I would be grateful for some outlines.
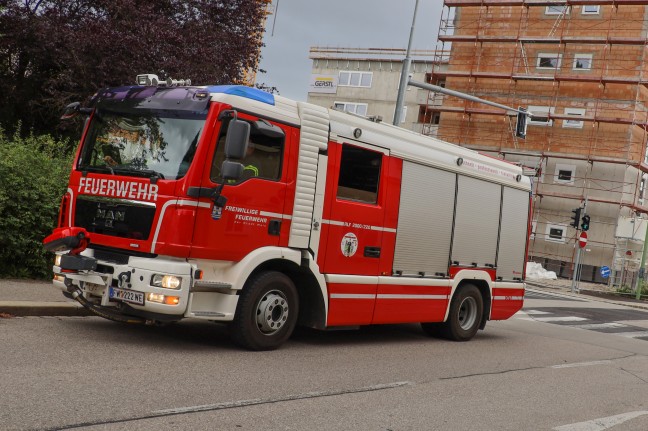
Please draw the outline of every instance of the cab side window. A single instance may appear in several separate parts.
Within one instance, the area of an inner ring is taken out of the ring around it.
[[[341,199],[373,204],[377,204],[382,157],[381,153],[345,144],[342,148],[340,171],[338,185],[337,197]]]
[[[246,154],[241,161],[244,167],[242,178],[232,184],[239,183],[251,178],[258,178],[275,181],[281,179],[281,173],[284,144],[284,137],[270,137],[256,132],[252,123],[250,138]],[[222,182],[221,172],[221,167],[224,160],[224,152],[227,124],[224,124],[221,132],[213,159],[210,176],[211,181],[217,183]]]

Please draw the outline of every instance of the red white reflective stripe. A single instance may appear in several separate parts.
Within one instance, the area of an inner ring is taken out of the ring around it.
[[[513,300],[523,300],[524,298],[524,296],[493,296],[493,301],[504,300],[512,301]]]
[[[397,230],[393,228],[389,228],[378,226],[366,225],[358,223],[352,222],[347,222],[336,220],[329,220],[323,219],[321,224],[327,224],[335,226],[340,226],[352,228],[373,230],[394,233],[396,233]]]
[[[270,212],[264,211],[260,211],[258,215],[273,218],[277,218],[281,219],[290,220],[292,219],[292,215],[288,215],[284,214]]]
[[[330,294],[330,299],[412,299],[435,300],[443,300],[448,299],[448,295],[432,295],[410,294],[359,294],[334,293]]]

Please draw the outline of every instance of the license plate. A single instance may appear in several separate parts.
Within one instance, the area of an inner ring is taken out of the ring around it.
[[[136,304],[140,305],[144,305],[144,293],[142,292],[132,291],[118,288],[110,287],[109,290],[109,298],[117,300]]]

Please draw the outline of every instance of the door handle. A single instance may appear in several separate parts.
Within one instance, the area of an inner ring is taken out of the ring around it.
[[[379,258],[380,256],[381,249],[380,247],[366,246],[364,249],[364,257],[375,258]]]

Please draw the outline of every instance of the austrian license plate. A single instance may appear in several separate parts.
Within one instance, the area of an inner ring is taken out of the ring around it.
[[[140,305],[144,305],[144,293],[142,292],[132,291],[113,287],[109,287],[109,298],[117,300],[136,304]]]

